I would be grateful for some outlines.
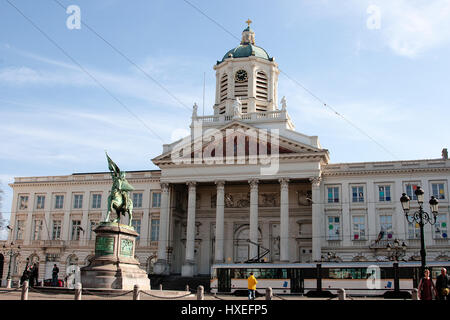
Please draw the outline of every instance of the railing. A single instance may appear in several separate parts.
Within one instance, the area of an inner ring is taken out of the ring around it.
[[[278,110],[273,111],[260,112],[244,113],[239,116],[241,120],[256,122],[268,120],[273,119],[285,119],[290,121],[290,118],[286,111]],[[220,123],[227,122],[233,120],[233,115],[210,115],[208,116],[199,116],[193,119],[194,120],[199,121],[206,124],[209,123]]]

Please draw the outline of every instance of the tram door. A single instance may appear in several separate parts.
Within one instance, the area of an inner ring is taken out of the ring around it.
[[[291,293],[304,293],[304,281],[303,270],[299,268],[295,269],[290,269],[290,277],[291,281],[290,286],[291,284]]]
[[[231,269],[225,268],[219,268],[217,269],[218,287],[218,292],[231,292]]]

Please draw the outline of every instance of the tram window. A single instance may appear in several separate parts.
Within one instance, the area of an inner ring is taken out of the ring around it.
[[[409,267],[400,267],[399,270],[399,278],[404,279],[412,279],[413,277],[413,268]]]
[[[303,275],[304,279],[316,279],[317,277],[317,269],[315,268],[307,268],[303,269]]]
[[[443,267],[432,267],[431,270],[431,277],[432,279],[436,279],[441,273],[441,268]]]
[[[365,268],[330,268],[329,271],[328,278],[333,279],[366,279],[367,277],[367,269]]]
[[[387,267],[389,268],[381,268],[381,279],[389,279],[394,278],[394,269],[391,267]]]
[[[234,277],[232,278],[243,279],[247,279],[250,275],[250,273],[254,273],[253,274],[257,279],[260,278],[261,278],[261,271],[260,269],[256,269],[251,268],[247,269],[234,269]]]

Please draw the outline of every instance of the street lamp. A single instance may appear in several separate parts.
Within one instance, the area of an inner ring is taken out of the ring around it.
[[[3,244],[3,249],[7,251],[8,251],[9,248],[9,262],[7,278],[6,277],[7,283],[7,288],[11,288],[11,269],[12,257],[21,249],[20,245],[16,247],[18,248],[16,249],[14,248],[14,244],[12,241],[8,246],[4,245]]]
[[[416,222],[420,226],[421,248],[420,252],[421,256],[421,273],[423,276],[426,266],[426,255],[424,235],[424,225],[428,223],[434,225],[436,221],[438,210],[438,200],[432,195],[429,203],[432,214],[431,216],[423,210],[424,197],[424,193],[423,189],[418,185],[414,192],[417,198],[417,201],[419,205],[419,210],[414,212],[415,213],[410,213],[410,199],[404,192],[400,200],[405,216],[408,222],[411,223]]]
[[[407,247],[406,243],[403,240],[401,245],[400,246],[400,241],[399,239],[395,239],[392,246],[391,242],[390,244],[389,242],[386,247],[388,252],[391,254],[389,258],[397,262],[405,255]]]
[[[6,277],[7,283],[7,288],[11,288],[11,269],[12,257],[17,253],[18,253],[21,248],[19,244],[16,249],[13,241],[11,241],[8,245],[4,244],[3,247],[4,252],[5,250],[5,254],[9,249],[9,262],[7,278]],[[11,234],[10,239],[12,240],[13,235],[12,233],[13,229],[12,227],[8,225],[7,228],[8,229],[9,229]]]

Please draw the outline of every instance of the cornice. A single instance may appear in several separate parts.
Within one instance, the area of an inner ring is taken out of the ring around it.
[[[450,172],[450,167],[440,167],[436,168],[404,168],[406,169],[398,168],[387,169],[365,170],[342,170],[336,171],[324,169],[321,173],[325,176],[339,176],[352,175],[350,176],[357,175],[369,175],[386,174],[399,173],[397,174],[403,173],[408,174],[421,172]]]
[[[55,186],[62,186],[85,185],[100,185],[111,184],[111,180],[105,180],[101,181],[97,180],[79,180],[75,181],[42,181],[16,182],[9,184],[10,187],[15,188],[19,187],[38,186],[46,187]],[[157,178],[140,178],[136,179],[130,178],[132,179],[126,179],[131,183],[147,183],[152,182],[159,183],[161,179]]]

